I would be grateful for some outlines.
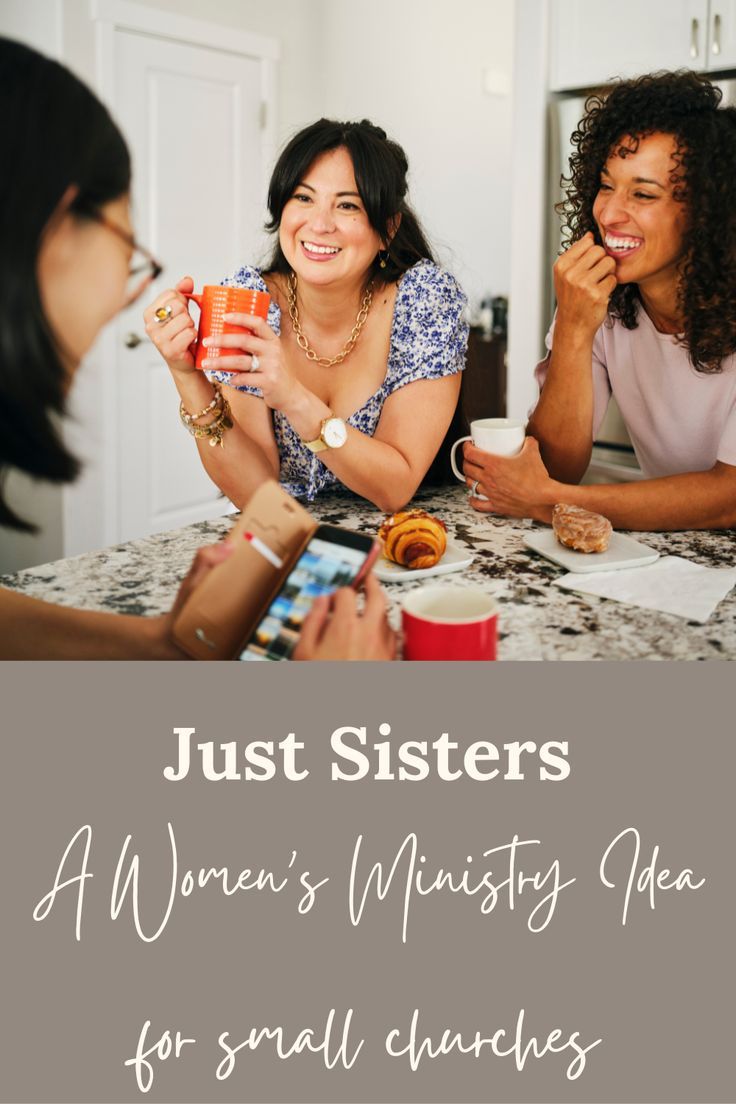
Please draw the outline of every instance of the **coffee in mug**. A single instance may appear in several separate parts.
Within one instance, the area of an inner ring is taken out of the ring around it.
[[[479,586],[431,585],[412,591],[407,597],[402,607],[403,655],[404,660],[435,661],[484,661],[496,659],[498,607],[493,598]]]
[[[454,442],[450,454],[450,461],[453,472],[461,482],[465,482],[465,476],[457,466],[455,460],[456,449],[465,441],[471,440],[476,447],[493,454],[503,456],[515,456],[521,451],[525,438],[525,422],[504,418],[487,418],[474,421],[470,423],[471,434]]]
[[[238,313],[258,316],[267,320],[270,297],[268,293],[250,289],[238,288],[221,285],[206,285],[201,293],[184,293],[186,298],[194,300],[200,310],[200,317],[194,354],[196,368],[201,369],[204,358],[213,359],[223,356],[238,355],[236,350],[214,346],[204,347],[203,339],[207,337],[216,337],[225,334],[249,332],[246,328],[224,320],[225,313]]]

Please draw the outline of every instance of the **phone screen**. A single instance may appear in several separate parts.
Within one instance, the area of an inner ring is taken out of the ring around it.
[[[316,597],[325,594],[330,595],[338,588],[351,585],[359,574],[373,546],[372,538],[333,527],[324,527],[318,529],[287,578],[282,588],[239,656],[240,660],[248,661],[288,659],[296,646],[304,619]]]

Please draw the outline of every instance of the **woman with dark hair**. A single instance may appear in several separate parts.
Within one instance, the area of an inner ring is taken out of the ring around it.
[[[130,158],[123,138],[104,107],[87,88],[63,66],[18,43],[0,38],[0,144],[7,168],[0,177],[0,479],[11,467],[56,483],[74,479],[79,467],[63,441],[60,424],[73,374],[104,324],[139,295],[161,268],[133,239],[129,213]],[[230,546],[226,542],[200,550],[169,615],[145,618],[76,610],[50,604],[0,588],[0,659],[44,658],[49,659],[184,658],[171,640],[171,628],[181,604],[206,573],[229,554]],[[331,621],[324,601],[305,622],[305,644],[300,643],[299,658],[392,658],[394,644],[385,620],[385,603],[379,585],[371,578],[366,588],[366,614],[359,618],[353,596],[338,592]],[[11,509],[0,494],[0,525],[29,530],[34,528]]]
[[[553,504],[563,501],[607,515],[616,527],[644,530],[729,528],[736,525],[736,109],[719,107],[721,93],[704,78],[689,72],[653,74],[617,84],[610,92],[590,97],[583,120],[573,136],[574,151],[564,213],[572,245],[556,262],[554,276],[558,307],[547,341],[548,355],[536,370],[542,393],[530,420],[525,448],[517,459],[503,460],[466,445],[464,469],[469,485],[489,499],[470,498],[475,510],[550,521]],[[619,405],[645,479],[624,485],[579,486],[611,394]]]
[[[275,167],[269,190],[270,229],[278,238],[264,271],[244,266],[224,283],[271,293],[269,320],[232,315],[255,332],[217,340],[233,352],[211,364],[231,371],[196,371],[190,346],[195,334],[184,293],[193,290],[189,278],[158,297],[145,313],[148,332],[170,368],[181,398],[183,420],[196,434],[201,459],[214,482],[239,506],[265,477],[277,477],[290,493],[312,499],[326,487],[342,484],[390,513],[409,502],[440,446],[456,406],[467,341],[464,296],[453,277],[439,268],[406,197],[408,164],[402,149],[370,122],[342,123],[322,119],[298,133],[286,146]],[[222,437],[223,384],[227,385],[233,424]],[[212,425],[223,448],[208,448],[207,425]]]

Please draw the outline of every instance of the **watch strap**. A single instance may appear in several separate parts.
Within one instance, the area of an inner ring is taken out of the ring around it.
[[[324,433],[326,424],[331,421],[337,419],[337,416],[332,413],[320,422],[320,432],[318,437],[311,441],[307,441],[302,439],[302,443],[313,453],[318,453],[331,447],[324,438]]]
[[[320,435],[319,437],[311,441],[302,441],[306,448],[315,454],[327,449],[329,447]]]

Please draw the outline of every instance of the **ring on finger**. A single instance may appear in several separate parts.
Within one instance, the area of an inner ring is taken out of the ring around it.
[[[249,372],[257,372],[260,366],[260,361],[257,355],[253,354],[251,357],[251,362]]]
[[[171,304],[167,304],[161,306],[154,311],[154,318],[158,324],[164,324],[172,317],[173,311]]]
[[[471,496],[473,497],[477,496],[478,492],[479,480],[474,480],[472,485],[470,491]]]

